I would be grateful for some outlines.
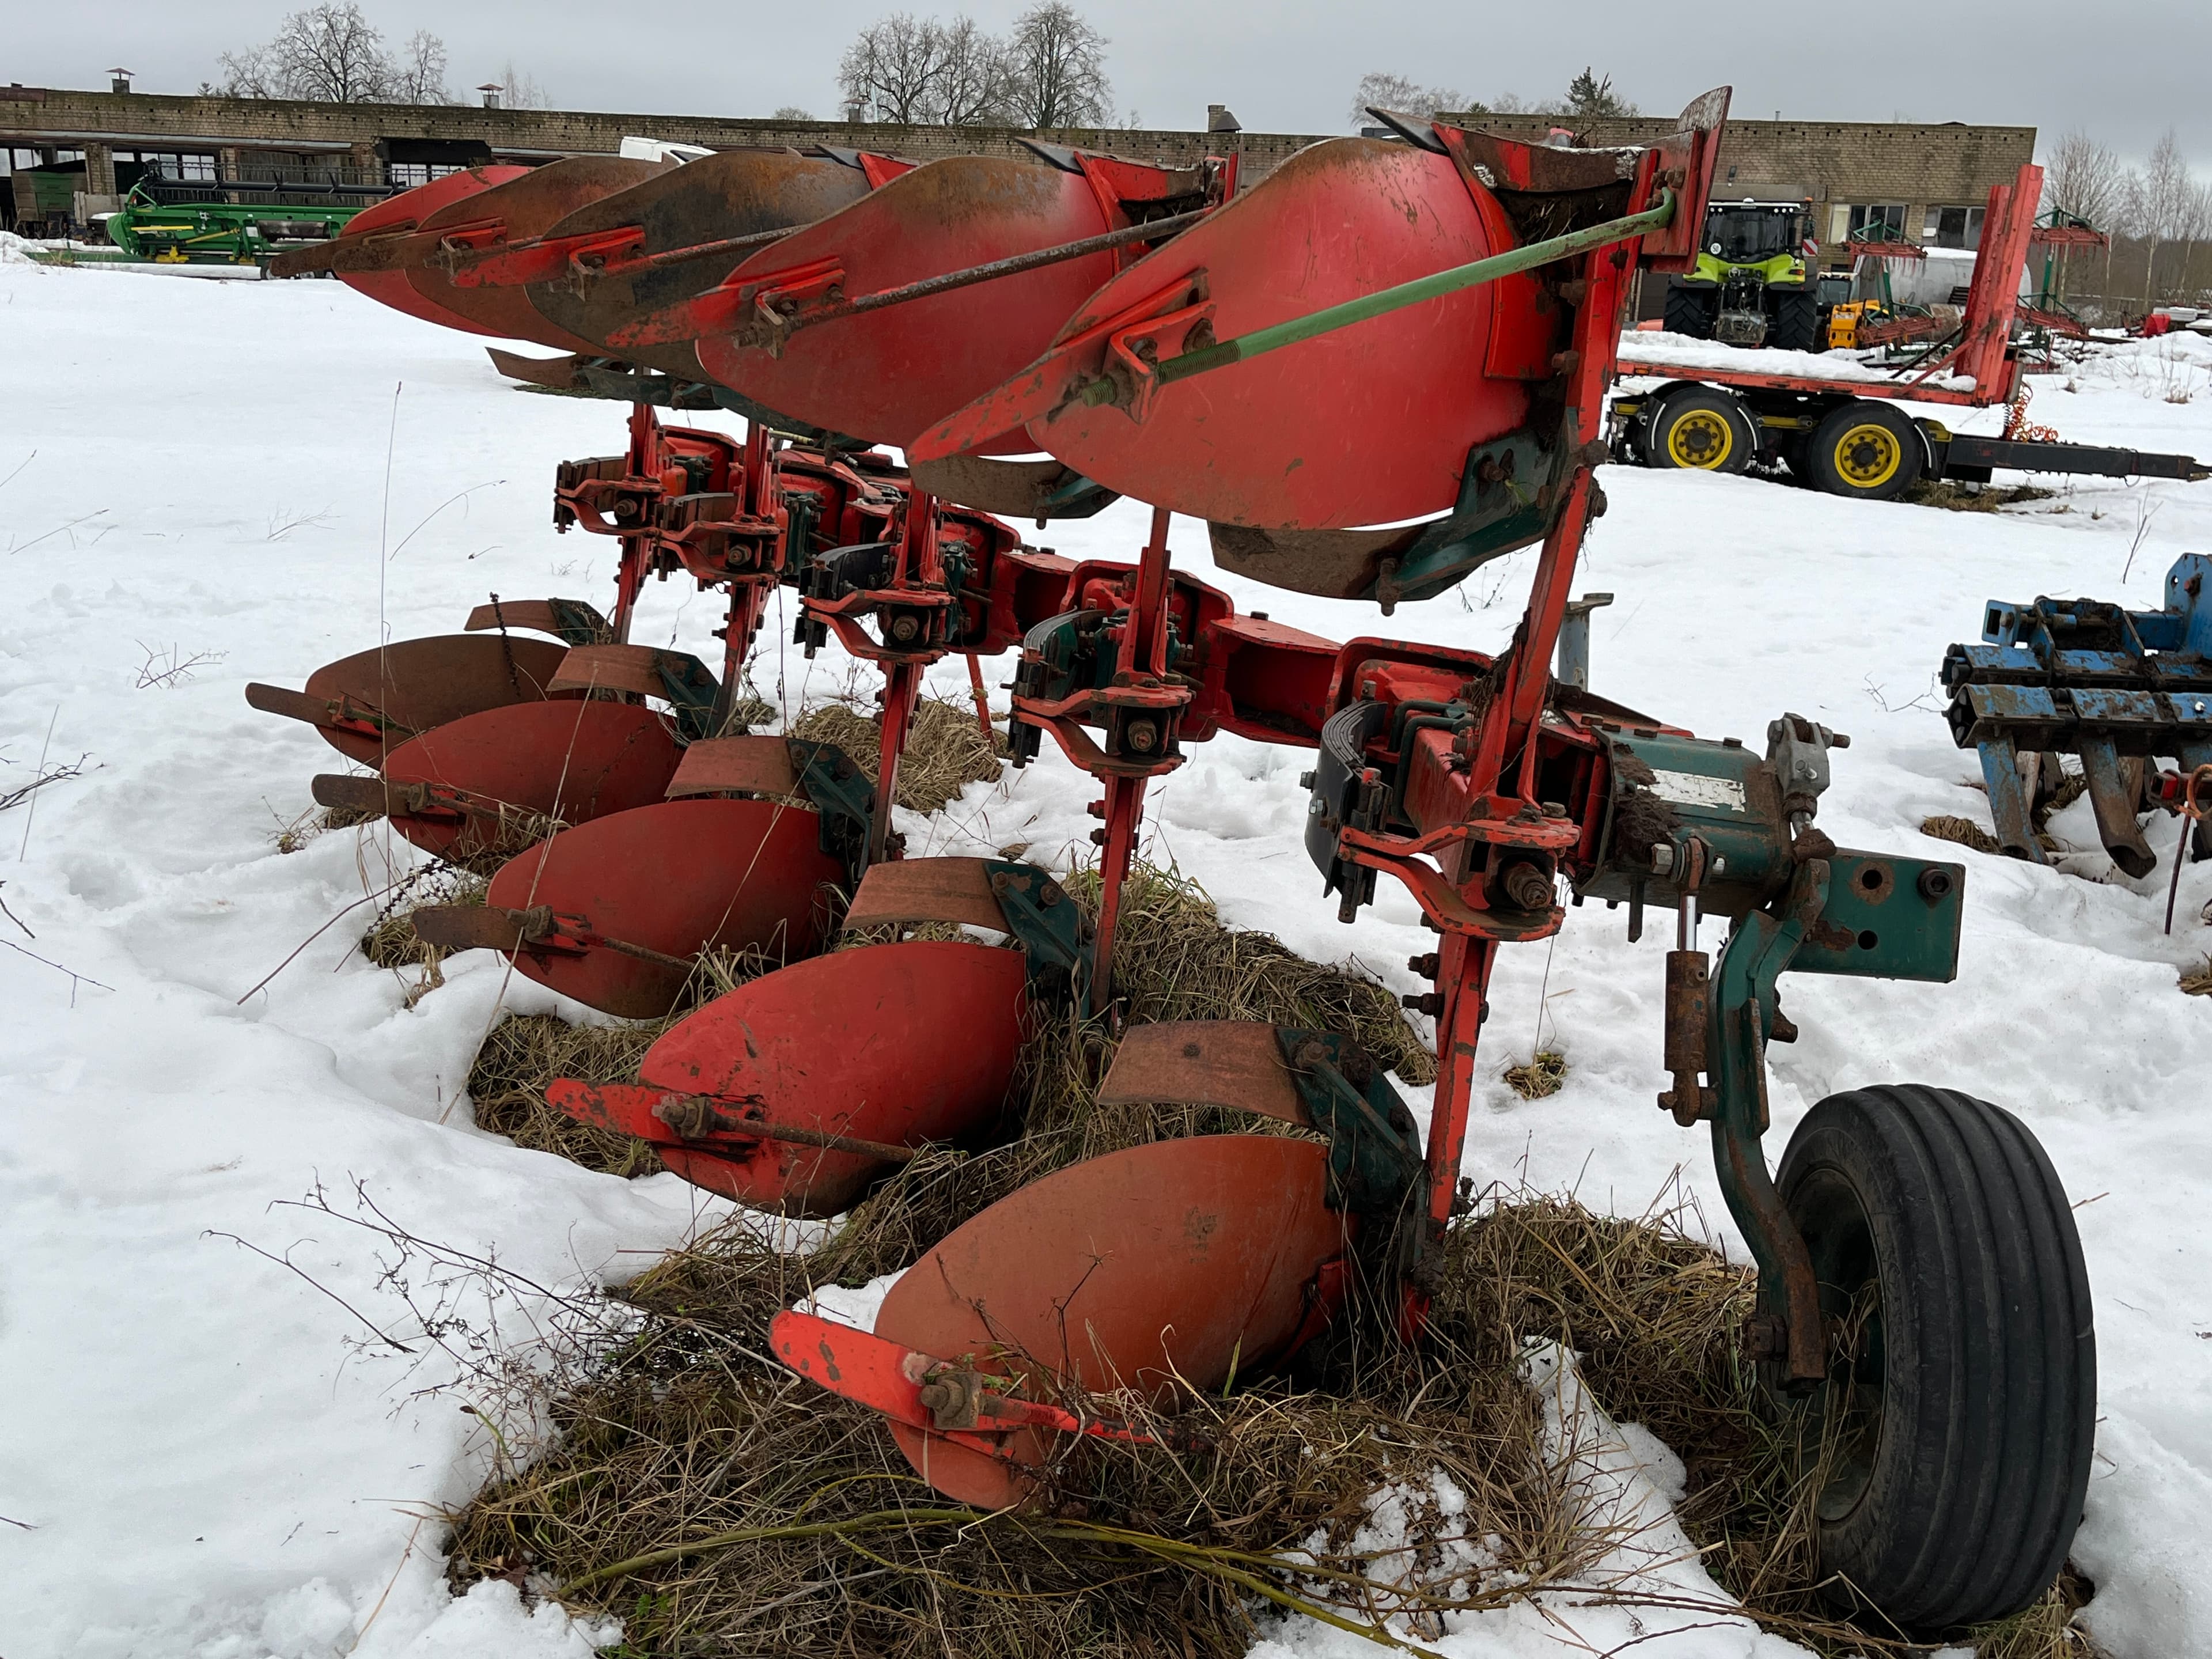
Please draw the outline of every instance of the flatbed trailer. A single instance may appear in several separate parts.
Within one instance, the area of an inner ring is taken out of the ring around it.
[[[2212,464],[2191,457],[2034,440],[1954,434],[1941,422],[1898,407],[1905,403],[1980,409],[2014,402],[2025,369],[2011,338],[2028,249],[2037,237],[2042,169],[2028,163],[2012,185],[1992,187],[1966,306],[1957,330],[1893,375],[1848,374],[1623,355],[1615,380],[1660,381],[1653,390],[1613,394],[1607,433],[1615,459],[1624,464],[1739,472],[1759,467],[1850,498],[1891,500],[1923,478],[1988,483],[1993,469],[2191,480],[2212,477]]]

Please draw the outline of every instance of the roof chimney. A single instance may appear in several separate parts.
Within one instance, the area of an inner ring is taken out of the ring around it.
[[[485,109],[496,109],[500,107],[499,98],[503,88],[501,83],[488,83],[481,84],[477,89],[483,94],[482,104]]]
[[[1209,104],[1206,131],[1210,133],[1236,133],[1241,131],[1241,125],[1232,112],[1221,104]]]
[[[131,80],[134,71],[125,68],[111,68],[108,72],[111,76],[111,93],[118,94],[128,94],[131,91]]]

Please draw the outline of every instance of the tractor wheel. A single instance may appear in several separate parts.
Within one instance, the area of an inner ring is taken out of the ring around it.
[[[1662,325],[1667,331],[1701,339],[1711,338],[1718,291],[1715,285],[1688,286],[1677,280],[1670,280],[1664,297]]]
[[[2089,1289],[2071,1208],[2046,1155],[2011,1114],[1959,1092],[1922,1085],[1883,1085],[1823,1099],[1792,1135],[1778,1186],[1808,1247],[1831,1334],[1831,1375],[1807,1408],[1805,1446],[1820,1479],[1815,1521],[1824,1595],[1849,1611],[1872,1609],[1898,1626],[1931,1634],[2007,1616],[2030,1604],[2056,1580],[2080,1521],[2091,1460],[2095,1405],[2095,1353]]]
[[[1889,404],[1856,398],[1833,410],[1814,432],[1807,453],[1815,482],[1831,494],[1863,500],[1887,501],[1903,494],[1921,475],[1924,443],[1911,419]]]
[[[1660,468],[1692,468],[1727,473],[1742,473],[1754,459],[1759,443],[1759,429],[1743,404],[1729,393],[1692,384],[1668,393],[1648,416],[1643,445],[1649,465]]]
[[[1818,341],[1820,321],[1817,292],[1808,288],[1771,287],[1766,290],[1771,322],[1765,344],[1775,349],[1810,353],[1821,349]]]

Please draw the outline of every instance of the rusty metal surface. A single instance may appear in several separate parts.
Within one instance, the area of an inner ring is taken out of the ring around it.
[[[400,641],[334,661],[310,674],[303,695],[319,703],[351,706],[377,717],[387,727],[385,738],[322,726],[323,735],[338,751],[366,764],[380,765],[386,750],[431,729],[486,709],[543,700],[567,647],[534,639],[463,635],[432,636]]]
[[[1482,372],[1498,304],[1495,284],[1447,295],[1157,390],[1140,403],[1085,402],[1085,389],[1125,374],[1129,363],[1158,362],[1504,251],[1449,157],[1374,139],[1336,139],[1310,146],[1196,227],[1121,273],[1071,313],[1048,355],[932,430],[912,447],[922,460],[962,451],[1024,422],[1036,444],[1105,488],[1220,523],[1285,528],[1346,528],[1413,518],[1450,507],[1469,449],[1523,425],[1530,394],[1522,380],[1489,378]]]
[[[558,391],[568,391],[578,388],[578,354],[570,353],[548,359],[527,357],[495,348],[487,348],[487,355],[497,372],[506,378]]]
[[[742,736],[698,740],[689,745],[666,793],[672,799],[728,793],[787,798],[800,795],[799,775],[785,738],[776,736]]]
[[[712,241],[804,225],[828,216],[867,193],[867,180],[860,169],[779,149],[726,151],[698,160],[579,209],[551,226],[549,235],[568,236],[635,226],[644,235],[638,252],[649,256]],[[611,332],[641,314],[678,301],[714,286],[757,250],[744,248],[724,255],[643,269],[617,270],[580,283],[559,281],[530,284],[524,291],[530,305],[554,327],[605,348]],[[638,348],[617,355],[671,374],[696,380],[703,372],[691,346],[684,343]]]
[[[842,866],[819,851],[817,814],[804,810],[748,799],[666,800],[600,817],[559,833],[513,859],[495,875],[484,897],[487,907],[520,910],[549,906],[564,935],[586,939],[583,948],[525,949],[514,959],[518,970],[562,994],[620,1018],[659,1018],[675,1007],[696,956],[707,950],[761,951],[772,961],[799,960],[818,950],[830,912],[824,888],[842,879]],[[594,936],[649,951],[589,945]]]
[[[978,858],[933,857],[872,864],[864,876],[845,920],[848,927],[948,921],[1004,932],[1008,929],[1003,910],[992,889],[987,860]]]
[[[663,675],[664,666],[681,674],[696,666],[697,659],[641,645],[609,644],[572,647],[548,685],[551,691],[612,691],[668,700],[671,693]]]
[[[435,854],[515,850],[543,838],[556,823],[570,825],[660,800],[680,753],[664,721],[644,706],[565,699],[494,708],[442,725],[392,750],[385,764],[386,779],[395,785],[421,784],[465,793],[486,811],[394,814],[391,822],[410,840]]]
[[[611,156],[572,156],[534,169],[491,190],[453,203],[422,221],[424,232],[458,232],[481,222],[496,222],[507,242],[538,236],[586,204],[626,189],[669,168],[673,164]],[[422,263],[402,273],[417,298],[465,319],[480,332],[543,344],[557,350],[596,355],[600,345],[554,325],[532,307],[523,290],[458,287],[440,269]]]
[[[683,1095],[707,1095],[741,1118],[900,1145],[954,1139],[988,1124],[1006,1103],[1026,1010],[1025,962],[1021,952],[960,942],[907,942],[847,950],[770,973],[708,1004],[659,1039],[640,1066],[644,1084]],[[884,1168],[878,1160],[767,1139],[712,1150],[665,1149],[663,1158],[686,1178],[745,1203],[810,1215],[833,1215],[848,1206]]]
[[[1274,1025],[1247,1021],[1191,1022],[1133,1026],[1125,1032],[1096,1097],[1101,1104],[1164,1103],[1219,1106],[1249,1111],[1303,1127],[1313,1127],[1285,1065]]]
[[[347,246],[356,236],[368,242],[411,229],[447,208],[524,176],[526,168],[496,166],[463,169],[372,206],[349,221],[345,232],[325,246],[337,262],[330,266],[349,287],[383,304],[426,321],[466,332],[484,332],[466,317],[417,293],[402,271],[392,270],[348,270],[343,263],[347,254],[361,251]]]
[[[876,1334],[906,1346],[1024,1382],[1020,1392],[1048,1400],[1055,1380],[1095,1393],[1126,1384],[1164,1403],[1176,1393],[1178,1376],[1198,1390],[1218,1389],[1231,1374],[1255,1375],[1279,1359],[1305,1323],[1310,1286],[1346,1250],[1346,1219],[1324,1206],[1327,1148],[1299,1139],[1235,1135],[1164,1141],[1103,1156],[1054,1172],[1000,1200],[950,1234],[891,1288],[876,1322]],[[892,1431],[922,1476],[950,1497],[991,1508],[1019,1499],[1028,1485],[1016,1465],[896,1423]],[[1016,1463],[1041,1462],[1045,1437],[1023,1430],[1005,1443]]]
[[[1388,530],[1289,530],[1212,523],[1207,526],[1215,562],[1224,570],[1273,586],[1329,599],[1358,599],[1374,591],[1383,562],[1410,547],[1428,527],[1423,524]]]
[[[1004,380],[1046,347],[1060,325],[1115,269],[1115,256],[1108,251],[889,308],[804,327],[781,340],[756,325],[760,301],[775,307],[779,288],[797,290],[832,270],[840,296],[864,295],[1099,233],[1111,227],[1096,196],[1083,178],[1030,159],[964,156],[929,162],[745,261],[728,279],[747,296],[738,334],[715,334],[697,341],[700,362],[712,378],[806,422],[877,442],[907,443],[940,417]]]
[[[909,471],[915,485],[939,498],[981,511],[1014,519],[1088,517],[1099,511],[1113,499],[1109,493],[1093,490],[1080,497],[1080,505],[1073,511],[1054,511],[1054,495],[1085,483],[1082,476],[1056,459],[1011,460],[964,453],[913,465]]]

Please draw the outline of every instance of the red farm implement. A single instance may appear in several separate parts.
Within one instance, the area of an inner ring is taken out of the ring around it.
[[[1279,1368],[1334,1325],[1373,1318],[1394,1340],[1422,1341],[1437,1254],[1467,1204],[1462,1157],[1498,952],[1559,932],[1571,899],[1675,913],[1665,980],[1664,1109],[1711,1136],[1720,1190],[1760,1270],[1745,1348],[1777,1393],[1834,1401],[1877,1422],[1822,1500],[1823,1570],[1900,1626],[1934,1632],[2014,1611],[2056,1577],[2080,1511],[2094,1412],[2094,1352],[2079,1243],[2048,1159],[2008,1113],[1941,1088],[1860,1089],[1820,1103],[1770,1168],[1765,1046],[1796,1038],[1777,989],[1784,971],[1945,981],[1955,973],[1965,873],[1957,864],[1838,848],[1814,823],[1841,734],[1784,713],[1759,749],[1705,740],[1554,676],[1583,538],[1603,509],[1606,404],[1631,280],[1690,262],[1727,100],[1713,94],[1662,143],[1620,150],[1532,147],[1454,125],[1384,117],[1395,137],[1326,141],[1243,191],[1230,164],[1179,172],[1073,151],[904,163],[764,152],[639,173],[626,190],[571,162],[420,212],[401,198],[358,270],[407,275],[404,296],[568,351],[602,391],[687,383],[752,417],[743,442],[635,415],[624,455],[562,466],[556,514],[617,547],[613,620],[568,601],[501,602],[468,634],[362,653],[256,705],[307,720],[375,774],[319,785],[323,798],[381,811],[426,848],[509,853],[483,905],[417,914],[433,943],[495,949],[544,982],[611,1013],[670,1012],[704,951],[758,947],[787,963],[697,1007],[654,1042],[634,1085],[557,1083],[550,1097],[574,1117],[644,1139],[686,1178],[754,1206],[830,1217],[925,1147],[1018,1136],[1018,1053],[1040,1018],[1093,1018],[1118,1041],[1101,1101],[1222,1108],[1271,1130],[1172,1139],[1064,1166],[959,1225],[899,1280],[869,1332],[794,1310],[775,1324],[775,1351],[799,1374],[880,1413],[925,1480],[969,1504],[1036,1503],[1097,1438],[1143,1442],[1180,1398]],[[1437,937],[1410,1004],[1434,1020],[1440,1075],[1426,1120],[1342,1033],[1239,1024],[1126,1025],[1112,984],[1117,908],[1149,786],[1218,730],[1311,750],[1304,847],[1348,923],[1394,879]],[[906,857],[891,823],[898,764],[923,670],[953,653],[1015,653],[1010,747],[1017,764],[1068,763],[1099,781],[1100,903],[1081,908],[1046,869],[1007,859]],[[1206,520],[1218,563],[1263,583],[1391,611],[1517,547],[1540,549],[1521,628],[1499,655],[1367,636],[1337,643],[1249,615],[1173,563],[1171,514]],[[878,665],[884,690],[876,781],[830,745],[742,730],[732,695],[771,588],[795,590],[799,643]],[[728,595],[720,666],[625,642],[643,576],[678,571]],[[1130,560],[1071,561],[1027,548],[1005,519],[1091,514],[1118,494],[1151,505],[1151,532]],[[873,941],[823,955],[841,927]],[[860,445],[901,444],[913,471]]]

